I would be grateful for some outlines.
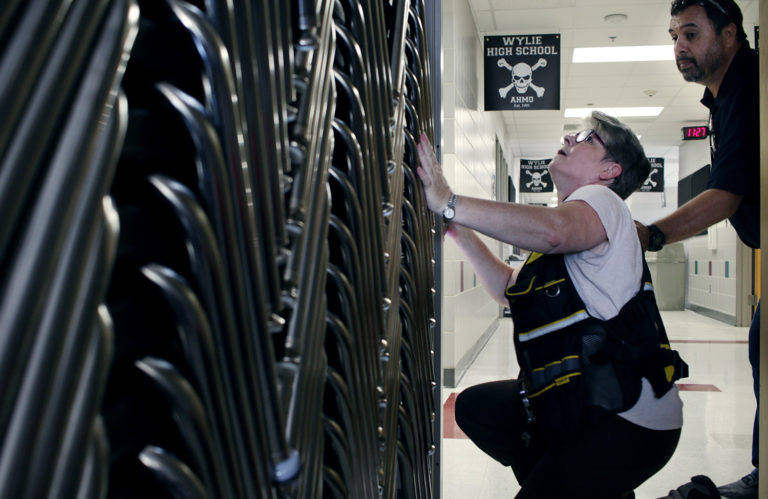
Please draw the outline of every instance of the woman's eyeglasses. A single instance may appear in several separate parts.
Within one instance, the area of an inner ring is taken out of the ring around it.
[[[575,143],[588,142],[592,143],[592,139],[593,135],[605,148],[605,143],[600,137],[594,129],[585,129],[574,134],[570,134],[566,136],[573,136]],[[561,137],[561,144],[565,144],[565,137]]]

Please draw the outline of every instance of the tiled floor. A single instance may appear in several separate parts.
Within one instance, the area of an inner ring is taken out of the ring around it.
[[[679,446],[668,465],[635,491],[637,499],[654,499],[668,494],[669,490],[687,482],[692,475],[705,474],[719,485],[735,480],[751,471],[751,434],[756,402],[752,390],[752,380],[747,355],[747,327],[733,327],[690,311],[669,311],[662,314],[671,342],[690,366],[690,377],[681,381],[681,394],[684,404],[684,426]],[[513,498],[519,488],[512,472],[478,450],[455,426],[451,409],[452,395],[469,386],[487,381],[516,377],[518,369],[511,337],[512,326],[509,319],[504,319],[455,389],[443,388],[442,398],[444,406],[442,453],[442,481],[440,498],[445,499],[484,499]]]

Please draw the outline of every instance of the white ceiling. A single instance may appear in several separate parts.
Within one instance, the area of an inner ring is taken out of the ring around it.
[[[510,137],[513,156],[532,158],[551,156],[554,147],[568,125],[577,126],[581,121],[576,118],[564,118],[564,109],[575,107],[661,106],[665,108],[657,118],[622,118],[640,137],[648,156],[664,156],[681,143],[681,126],[706,123],[708,112],[699,102],[704,89],[702,85],[684,82],[673,61],[624,63],[571,63],[574,47],[585,47],[672,44],[668,33],[670,0],[469,0],[479,36],[561,33],[561,109],[557,111],[503,111],[502,115]],[[758,21],[758,0],[737,0],[745,19],[744,25],[750,44],[754,48],[754,27]],[[619,24],[605,23],[604,16],[616,13],[626,14],[627,20]],[[645,92],[650,90],[655,92],[650,98]]]

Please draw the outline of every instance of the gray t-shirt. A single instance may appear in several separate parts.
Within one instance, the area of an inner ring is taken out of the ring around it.
[[[590,205],[598,215],[605,229],[607,240],[594,248],[580,252],[565,255],[565,264],[575,287],[591,315],[602,320],[607,320],[616,316],[620,310],[638,291],[642,274],[642,258],[641,249],[634,222],[626,203],[606,186],[590,185],[578,188],[564,202],[580,200]],[[682,428],[682,403],[676,385],[659,399],[655,398],[650,383],[645,378],[638,403],[627,411],[618,415],[640,426],[656,430],[668,430]]]

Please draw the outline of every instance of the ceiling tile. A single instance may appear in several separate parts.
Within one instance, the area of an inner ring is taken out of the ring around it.
[[[496,30],[496,26],[494,21],[494,17],[491,11],[484,10],[482,11],[475,11],[474,14],[476,25],[479,32],[492,32]]]

